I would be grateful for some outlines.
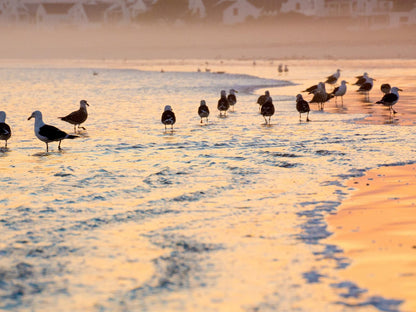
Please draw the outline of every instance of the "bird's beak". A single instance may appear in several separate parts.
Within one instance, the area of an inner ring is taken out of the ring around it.
[[[33,113],[28,119],[29,120],[33,117],[34,117]]]
[[[85,105],[90,106],[88,102],[85,103],[87,104]]]
[[[398,89],[398,91],[404,91],[402,89]]]
[[[373,79],[373,81],[378,81],[375,79]]]

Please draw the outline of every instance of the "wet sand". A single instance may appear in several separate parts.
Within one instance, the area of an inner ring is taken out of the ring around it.
[[[327,218],[330,231],[334,231],[334,235],[327,241],[342,248],[347,256],[352,260],[351,265],[339,273],[350,280],[359,282],[360,287],[369,289],[381,296],[399,298],[405,301],[401,307],[404,311],[416,311],[416,298],[415,294],[416,282],[416,165],[407,165],[404,166],[383,167],[368,171],[365,176],[351,180],[348,185],[352,188],[356,188],[351,197],[340,206],[338,213]]]

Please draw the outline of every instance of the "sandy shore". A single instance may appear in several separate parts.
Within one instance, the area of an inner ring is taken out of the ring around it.
[[[339,273],[346,278],[356,282],[363,288],[370,289],[374,293],[389,298],[395,298],[405,300],[401,308],[405,311],[416,311],[416,196],[416,165],[408,165],[404,166],[384,167],[368,171],[365,176],[351,180],[348,185],[356,189],[350,198],[339,207],[338,213],[327,218],[329,225],[329,230],[335,234],[327,241],[341,247],[352,262],[350,266]]]

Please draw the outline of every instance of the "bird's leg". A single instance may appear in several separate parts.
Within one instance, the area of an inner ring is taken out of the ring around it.
[[[271,116],[269,116],[269,126],[271,123]]]
[[[301,121],[301,113],[299,113],[299,121]]]
[[[203,118],[201,118],[200,122],[202,125],[203,121]]]
[[[265,120],[265,124],[267,125],[267,120],[265,116],[263,116]]]
[[[61,146],[61,141],[60,139],[58,146],[58,150],[61,150],[60,144]]]
[[[5,148],[7,148],[7,139],[5,142]]]
[[[306,121],[309,122],[310,121],[309,116],[309,112],[307,112],[307,117]]]
[[[74,133],[76,134],[77,133],[76,130],[76,125],[74,125]]]
[[[48,143],[46,141],[46,152],[48,152]]]

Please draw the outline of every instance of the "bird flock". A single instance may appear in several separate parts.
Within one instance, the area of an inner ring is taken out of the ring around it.
[[[89,105],[86,100],[81,100],[79,109],[63,117],[58,118],[74,126],[74,135],[66,133],[54,126],[45,124],[40,111],[34,111],[27,120],[35,118],[34,127],[35,136],[46,144],[46,152],[50,151],[48,143],[53,142],[58,142],[58,150],[61,150],[61,141],[65,139],[77,139],[80,129],[87,130],[81,126],[88,118],[87,107]],[[341,75],[341,70],[337,69],[335,73],[327,77],[326,80],[301,91],[313,96],[309,102],[304,99],[301,93],[296,95],[296,109],[299,114],[299,120],[302,121],[302,114],[306,114],[306,121],[309,122],[310,104],[317,103],[319,110],[324,110],[324,104],[335,97],[335,104],[339,96],[343,105],[343,97],[347,91],[347,87],[348,81],[342,80],[340,85],[336,85]],[[399,100],[399,91],[404,91],[397,87],[391,87],[388,83],[383,83],[380,88],[384,95],[377,103],[385,106],[389,108],[391,114],[398,113],[392,108]],[[237,102],[236,94],[238,91],[230,88],[228,96],[225,90],[221,90],[217,106],[220,117],[227,118],[227,113],[231,108],[234,112],[234,106]],[[266,125],[270,125],[271,119],[275,112],[275,108],[270,93],[267,89],[264,94],[259,96],[256,103],[259,105],[259,112],[264,118]],[[375,79],[371,78],[365,71],[362,75],[356,77],[356,82],[352,84],[358,87],[357,92],[364,94],[367,100],[372,89]],[[0,110],[0,140],[5,140],[5,148],[7,148],[7,142],[10,138],[12,133],[10,126],[6,122],[6,113]],[[176,117],[171,106],[166,104],[160,120],[164,124],[166,132],[168,125],[173,132],[173,126],[176,121]],[[200,123],[208,123],[210,112],[205,100],[201,100],[198,109],[198,114],[201,119]],[[333,88],[329,94],[326,90],[326,84]]]
[[[327,77],[326,82],[320,82],[316,85],[314,85],[302,91],[307,93],[313,95],[312,99],[308,102],[318,104],[318,108],[323,111],[324,107],[324,104],[334,98],[337,104],[337,98],[341,96],[341,102],[343,105],[343,97],[347,91],[347,86],[348,82],[346,80],[342,80],[340,85],[336,85],[341,75],[341,70],[337,69],[335,73]],[[384,95],[382,99],[376,102],[377,104],[381,104],[388,107],[392,115],[397,113],[392,107],[399,101],[399,91],[404,91],[397,87],[391,87],[388,83],[383,83],[380,88]],[[369,94],[373,87],[375,79],[369,76],[367,72],[364,72],[363,75],[356,76],[356,82],[352,84],[359,87],[356,91],[364,95],[366,100],[369,100]],[[297,94],[297,109],[299,113],[309,113],[308,103],[304,100],[301,94]],[[326,90],[326,84],[327,84],[333,87],[332,92],[328,93]],[[309,121],[308,116],[306,121]]]

